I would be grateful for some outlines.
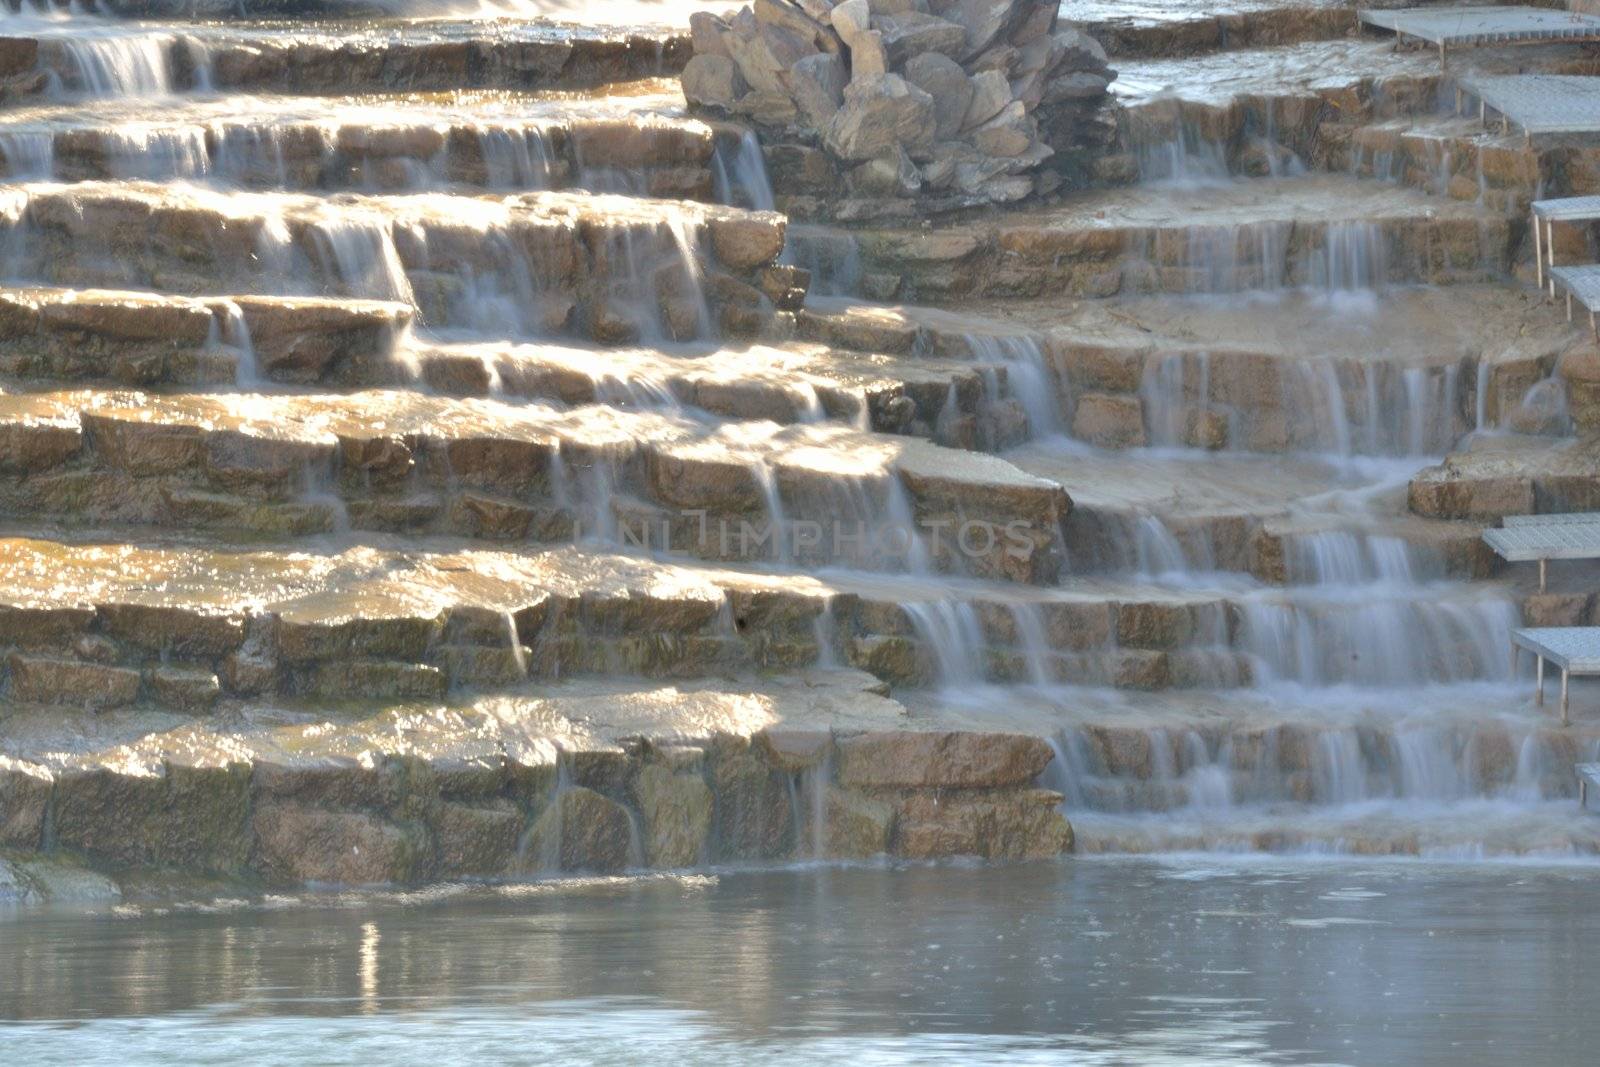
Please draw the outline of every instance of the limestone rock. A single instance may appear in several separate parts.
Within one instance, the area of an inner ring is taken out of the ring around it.
[[[712,818],[713,798],[710,789],[698,774],[673,773],[672,767],[653,762],[640,771],[634,784],[634,793],[642,816],[645,860],[653,868],[678,868],[696,866],[706,857]]]
[[[825,126],[839,109],[849,76],[841,56],[829,53],[819,53],[800,60],[789,69],[788,76],[790,92],[800,111],[811,126],[819,129]]]
[[[714,253],[721,263],[734,271],[749,271],[774,262],[783,249],[785,229],[782,217],[769,213],[765,215],[733,214],[708,219],[708,227]]]
[[[696,54],[683,69],[681,80],[685,99],[691,104],[716,107],[731,110],[736,101],[749,90],[734,61],[728,56],[716,54]]]
[[[115,707],[132,703],[138,694],[141,679],[138,671],[120,667],[40,656],[13,653],[8,660],[11,699],[22,702],[101,708]]]
[[[148,680],[152,700],[166,706],[192,712],[208,711],[220,697],[220,683],[215,673],[206,668],[185,668],[172,665],[158,665],[150,670]]]
[[[839,741],[838,782],[845,787],[970,789],[1001,788],[1033,782],[1052,758],[1051,746],[1039,738],[1020,734],[964,732],[954,733],[903,731],[866,733]]]
[[[291,802],[276,802],[259,805],[250,818],[255,841],[255,865],[269,882],[280,884],[328,883],[343,885],[397,884],[409,880],[422,852],[417,841],[404,828],[364,812],[330,811]]]
[[[1012,101],[1010,82],[1004,74],[996,70],[987,70],[977,74],[971,78],[972,93],[971,100],[961,125],[961,129],[971,129],[995,117]]]
[[[844,92],[844,104],[827,127],[824,137],[829,148],[844,159],[862,161],[878,156],[897,146],[912,151],[929,148],[935,139],[936,123],[932,98],[897,75],[888,74],[854,79]]]
[[[825,825],[824,847],[826,857],[832,859],[866,859],[883,854],[889,849],[895,813],[893,805],[883,800],[874,798],[855,791],[829,786],[825,796]]]
[[[971,81],[958,63],[945,54],[929,52],[914,57],[906,64],[904,76],[909,83],[927,93],[934,101],[936,128],[936,137],[942,140],[953,137],[960,130],[971,102],[974,90]]]
[[[1102,447],[1115,448],[1134,447],[1145,443],[1142,409],[1137,396],[1121,394],[1086,394],[1079,398],[1073,424],[1073,436]]]
[[[440,804],[432,824],[437,845],[439,873],[446,876],[493,877],[510,873],[516,856],[523,820],[521,812],[510,801],[490,799],[480,804],[445,802]]]
[[[626,868],[630,862],[631,822],[627,811],[615,801],[588,788],[572,787],[562,790],[540,816],[534,827],[530,841],[529,855],[544,870],[613,872]]]
[[[52,789],[52,777],[45,767],[0,755],[0,847],[35,848],[41,844],[46,809]]]

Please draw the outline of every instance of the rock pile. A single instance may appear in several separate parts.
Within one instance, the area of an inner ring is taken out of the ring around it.
[[[1098,111],[1114,74],[1099,43],[1077,29],[1057,27],[1058,5],[1052,0],[787,0],[756,0],[728,19],[703,11],[691,17],[693,54],[681,77],[689,104],[747,118],[762,128],[768,142],[794,137],[822,146],[801,154],[774,176],[779,186],[838,197],[841,174],[855,199],[921,198],[923,207],[956,207],[1012,201],[1061,185],[1061,167],[1041,168],[1077,134],[1078,118]],[[1057,110],[1074,116],[1062,123]]]

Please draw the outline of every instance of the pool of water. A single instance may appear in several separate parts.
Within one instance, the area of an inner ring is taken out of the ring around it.
[[[1027,866],[858,867],[744,871],[390,893],[310,894],[221,901],[13,910],[0,921],[0,1063],[522,1063],[999,1062],[1097,1064],[1571,1064],[1600,1046],[1600,1023],[1584,966],[1600,943],[1600,870],[1595,867],[1208,858],[1081,859]]]

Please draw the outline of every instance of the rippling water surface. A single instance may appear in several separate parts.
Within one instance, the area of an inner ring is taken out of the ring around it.
[[[1600,1023],[1589,978],[1600,928],[1597,868],[1205,859],[1086,860],[1018,867],[834,868],[610,879],[495,888],[448,888],[409,894],[328,894],[8,913],[0,932],[0,1063],[533,1063],[994,1062],[1101,1064],[1351,1063],[1356,1064],[1580,1063],[1600,1044]]]

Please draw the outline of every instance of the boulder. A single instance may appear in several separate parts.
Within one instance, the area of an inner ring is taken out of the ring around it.
[[[842,103],[844,90],[849,78],[844,61],[839,54],[820,53],[800,60],[789,69],[788,76],[790,92],[800,111],[812,127],[821,129],[832,119]]]
[[[692,105],[708,106],[731,110],[738,99],[748,91],[748,86],[734,61],[724,54],[696,54],[686,65],[681,76],[682,89],[686,100]]]
[[[781,28],[817,50],[828,53],[839,53],[842,48],[840,38],[831,28],[817,21],[796,6],[784,0],[755,0],[753,10],[756,20],[765,25]]]
[[[888,152],[856,167],[850,174],[850,189],[857,195],[875,197],[902,197],[913,196],[921,189],[922,179],[917,167],[901,147],[896,146]]]
[[[961,129],[972,129],[998,115],[1013,100],[1009,79],[999,70],[987,70],[974,75],[971,80],[972,91],[971,100],[961,125]]]
[[[1012,18],[1015,0],[957,0],[944,11],[945,17],[962,28],[964,35],[964,49],[957,58],[964,59],[978,55],[997,40]]]
[[[975,147],[988,155],[998,157],[1013,157],[1022,155],[1034,141],[1038,127],[1021,100],[1012,100],[997,115],[970,131],[969,138]]]
[[[1079,397],[1073,421],[1073,436],[1101,447],[1120,448],[1139,446],[1146,442],[1141,403],[1135,395],[1090,393]]]
[[[816,52],[817,48],[801,36],[782,26],[763,22],[752,22],[749,29],[744,28],[745,24],[737,23],[727,38],[730,53],[743,77],[753,89],[787,95],[787,88],[782,75],[797,61]]]
[[[913,57],[926,53],[938,53],[953,57],[961,54],[966,33],[959,25],[931,15],[910,11],[902,14],[882,16],[874,19],[873,26],[881,33],[891,67],[897,69],[901,68]]]
[[[897,75],[887,74],[854,79],[845,91],[843,105],[824,132],[825,143],[837,155],[845,159],[863,161],[885,154],[897,146],[913,152],[931,147],[936,131],[934,104],[928,93],[911,85]]]
[[[309,882],[354,885],[401,883],[411,878],[422,850],[407,830],[367,813],[330,811],[291,802],[274,802],[257,806],[250,823],[255,841],[253,865],[269,883],[297,885]]]
[[[974,92],[971,81],[959,64],[948,56],[937,52],[928,52],[914,57],[907,63],[903,75],[910,84],[929,94],[935,105],[936,137],[942,140],[953,137],[962,126]]]
[[[858,39],[870,30],[871,11],[867,0],[846,0],[833,8],[830,16],[832,27],[847,46],[854,51]]]
[[[874,30],[862,34],[856,38],[851,50],[851,73],[853,79],[861,79],[888,73],[890,67],[881,32]]]
[[[691,14],[689,21],[693,51],[695,56],[722,56],[731,58],[724,36],[729,32],[729,26],[726,20],[710,12],[700,11]]]
[[[781,216],[768,213],[764,215],[734,214],[709,219],[707,224],[714,253],[719,262],[734,271],[750,271],[773,262],[783,250],[786,229]]]

